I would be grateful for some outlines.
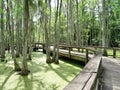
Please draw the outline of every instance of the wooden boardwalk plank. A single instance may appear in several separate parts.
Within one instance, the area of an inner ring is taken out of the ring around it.
[[[102,64],[103,70],[103,72],[101,77],[102,89],[103,90],[120,90],[120,61],[119,61],[115,59],[104,57],[103,58]]]
[[[81,61],[85,62],[86,58],[86,54],[84,53],[77,52],[73,51],[70,51],[70,55],[69,56],[69,51],[67,50],[59,49],[59,55],[62,56],[67,57],[72,59]],[[89,59],[90,59],[95,55],[89,55]]]

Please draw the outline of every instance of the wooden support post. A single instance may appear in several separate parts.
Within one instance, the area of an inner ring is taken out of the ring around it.
[[[70,51],[73,51],[73,48],[71,46]]]
[[[84,53],[84,49],[82,47],[82,53]]]
[[[71,57],[71,52],[70,54],[71,49],[72,48],[68,47],[68,54],[70,59]]]
[[[46,54],[45,44],[42,44],[43,48],[43,53]]]
[[[89,59],[88,56],[88,49],[86,49],[86,56],[85,65],[87,63]]]
[[[116,50],[117,49],[113,48],[113,58],[116,58]]]
[[[80,52],[80,48],[78,46],[77,50],[78,48],[78,52]]]
[[[36,44],[34,44],[33,49],[33,51],[36,51]]]

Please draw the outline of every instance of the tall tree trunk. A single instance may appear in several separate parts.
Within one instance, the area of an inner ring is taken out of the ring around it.
[[[4,16],[4,0],[2,0],[1,3],[1,11],[2,9],[1,18],[1,34],[0,32],[1,36],[1,51],[0,49],[1,53],[1,61],[4,61],[5,57],[5,47],[4,42],[5,44],[4,39],[4,20],[3,22]]]
[[[45,13],[44,17],[44,21],[45,25],[44,23],[45,35],[45,42],[46,56],[46,63],[52,63],[52,61],[50,57],[50,41],[49,34],[50,26],[49,27],[48,29],[48,21],[51,19],[48,19],[48,15],[46,11],[48,4],[50,8],[51,10],[50,0],[48,1],[49,0],[45,0],[46,6],[44,10]],[[50,25],[50,21],[49,24]],[[50,3],[48,3],[48,2],[49,2]]]
[[[17,28],[16,31],[16,57],[20,57],[20,22],[19,15],[18,17],[19,11],[20,1],[18,0],[17,3],[17,10],[16,23],[17,26],[15,27]]]
[[[20,57],[20,42],[19,44],[20,40],[20,31],[19,27],[20,29],[19,25],[19,21],[17,21],[17,25],[16,34],[16,57]]]
[[[20,19],[19,23],[19,29],[20,29],[19,36],[20,36],[19,39],[20,40],[19,43],[19,50],[21,55],[22,55],[22,51],[23,47],[22,44],[24,44],[20,42],[23,42],[23,28],[21,28],[20,27],[22,27],[23,17],[23,15]]]
[[[29,30],[30,28],[29,33],[28,37],[29,35],[28,42],[28,50],[29,48],[28,52],[29,50],[28,55],[28,60],[32,60],[32,30],[33,32],[32,28],[33,24],[32,19],[30,23],[30,27]]]
[[[76,20],[77,18],[76,22],[77,20],[76,25],[76,40],[77,46],[81,45],[78,43],[80,42],[79,37],[80,39],[79,34],[79,18],[78,5],[78,0],[76,0]]]
[[[107,49],[106,51],[107,44],[106,39],[107,41],[106,37],[107,38],[106,32],[107,32],[106,19],[106,0],[102,0],[102,16],[103,14],[102,21],[102,46],[104,47],[103,54],[105,56],[107,56]]]
[[[59,24],[57,31],[56,29],[57,35],[55,38],[56,40],[56,54],[55,63],[58,64],[59,64],[59,47],[60,35],[61,22],[61,10],[62,4],[62,0],[60,0],[59,13],[58,17],[59,16],[58,26]]]
[[[14,31],[13,26],[14,28],[13,24],[13,20],[12,12],[9,11],[12,9],[12,2],[10,2],[7,0],[7,17],[8,25],[8,29],[7,27],[9,34],[10,38],[9,42],[10,40],[10,44],[12,57],[14,61],[14,70],[16,71],[20,71],[21,70],[19,65],[18,64],[16,60],[14,49]],[[10,21],[10,19],[12,21],[12,25]],[[11,16],[12,18],[10,18],[10,14]]]
[[[81,4],[82,2],[82,6],[81,10],[82,8],[81,15],[81,46],[83,46],[84,42],[83,43],[84,39],[83,41],[84,31],[84,4],[85,0],[82,0]]]
[[[28,41],[29,27],[28,29],[29,25],[29,7],[28,0],[24,0],[24,31],[23,35],[24,33],[23,38],[23,53],[22,51],[23,56],[22,67],[21,75],[28,75],[29,73],[28,67],[27,64],[27,45],[28,47],[27,43],[28,45]]]
[[[74,23],[73,20],[73,2],[72,1],[74,0],[70,0],[70,5],[69,12],[69,16],[70,24],[69,22],[70,27],[69,25],[70,29],[69,27],[70,31],[70,44],[73,45],[74,44],[73,33],[74,35],[73,28]]]
[[[58,57],[58,48],[59,50],[58,46],[59,42],[59,38],[57,28],[58,22],[57,24],[58,18],[58,14],[59,4],[59,0],[57,0],[57,8],[55,13],[55,17],[54,30],[55,34],[54,35],[55,39],[54,37],[54,44],[53,57],[52,59],[54,63],[55,62],[57,64],[59,64]]]
[[[67,44],[70,45],[70,35],[69,22],[69,0],[67,0]]]

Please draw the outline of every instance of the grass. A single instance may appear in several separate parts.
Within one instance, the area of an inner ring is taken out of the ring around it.
[[[60,64],[59,65],[53,64],[46,64],[45,57],[45,55],[39,52],[34,52],[32,55],[33,59],[32,61],[28,61],[28,65],[30,72],[31,73],[27,76],[22,76],[18,75],[18,73],[13,71],[13,61],[10,56],[9,54],[6,59],[9,61],[6,63],[4,63],[0,62],[0,90],[61,90],[78,74],[82,69],[84,67],[79,64],[71,63],[67,62],[69,61],[60,60]],[[18,59],[20,65],[21,67],[21,58]]]
[[[109,56],[112,57],[113,57],[113,50],[112,49],[108,49],[107,51]],[[120,51],[117,50],[116,53],[116,58],[119,58],[120,60]]]

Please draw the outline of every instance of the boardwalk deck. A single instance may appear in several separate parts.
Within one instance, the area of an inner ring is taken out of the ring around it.
[[[60,56],[64,56],[69,58],[81,61],[85,61],[86,58],[86,54],[84,53],[77,52],[73,51],[70,51],[70,57],[69,55],[69,51],[67,50],[59,49],[59,54]],[[89,59],[90,59],[95,55],[89,55]]]
[[[102,90],[120,90],[120,61],[118,60],[106,57],[103,57],[102,64],[103,70],[101,78],[102,88],[101,86]]]
[[[94,57],[94,54],[87,54],[87,57],[86,57],[86,53],[77,52],[77,51],[69,51],[69,50],[59,49],[59,55],[60,57],[67,57],[68,58],[84,62],[86,63],[87,59],[89,60]],[[50,47],[51,50],[51,53],[53,51],[53,46]],[[88,57],[88,58],[87,58]]]

